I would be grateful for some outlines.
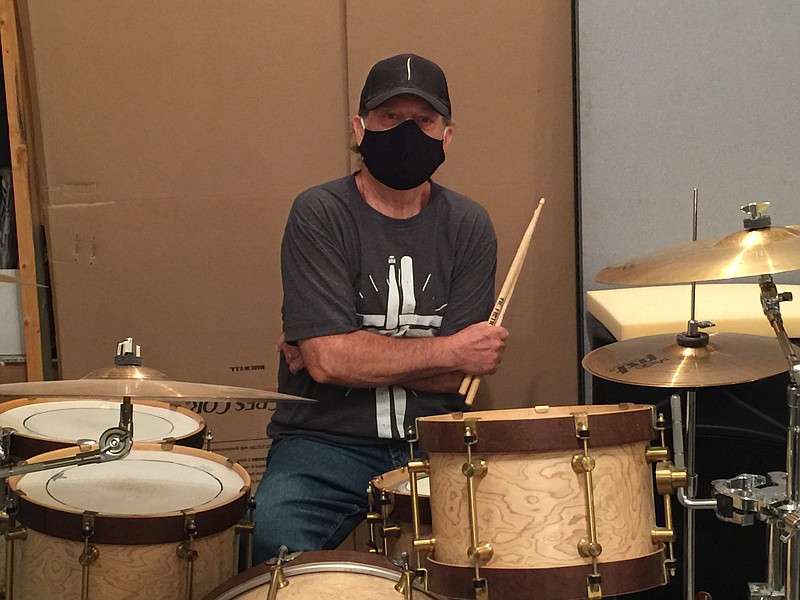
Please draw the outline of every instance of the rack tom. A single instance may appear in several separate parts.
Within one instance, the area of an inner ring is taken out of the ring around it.
[[[43,598],[82,598],[82,577],[87,576],[89,599],[145,598],[149,600],[198,598],[236,574],[235,527],[245,513],[250,491],[250,478],[243,468],[212,452],[177,446],[136,443],[127,457],[110,462],[59,468],[11,477],[9,484],[18,501],[17,519],[27,530],[27,538],[14,543],[19,562],[14,581],[14,600],[39,600]],[[38,462],[72,456],[75,450],[69,448],[46,453],[27,462]],[[90,556],[87,573],[82,572],[81,555]]]
[[[476,573],[467,551],[484,545],[480,572],[494,598],[517,598],[520,590],[536,591],[538,600],[567,600],[588,598],[587,577],[593,573],[592,559],[578,548],[586,548],[590,533],[586,474],[573,466],[573,461],[584,462],[584,445],[578,434],[580,415],[585,415],[589,462],[593,463],[591,500],[596,526],[596,540],[602,549],[596,560],[603,596],[628,593],[665,584],[663,543],[655,543],[651,531],[656,529],[652,467],[646,459],[647,444],[654,436],[654,407],[641,405],[567,406],[471,412],[418,418],[417,427],[420,448],[428,453],[432,526],[435,544],[426,564],[429,570],[429,590],[456,598],[475,598],[472,580]],[[477,545],[473,543],[468,475],[472,475]]]
[[[104,431],[119,424],[121,403],[98,399],[43,398],[9,400],[0,404],[0,427],[13,429],[10,445],[10,454],[18,459],[25,459],[54,450],[76,445],[80,439],[97,441]],[[134,442],[158,442],[171,439],[177,444],[198,448],[202,446],[206,427],[203,418],[188,409],[157,401],[133,400]]]

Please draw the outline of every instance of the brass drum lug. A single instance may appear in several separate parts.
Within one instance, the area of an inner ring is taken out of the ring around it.
[[[655,471],[656,486],[659,494],[664,495],[670,495],[680,488],[686,488],[688,484],[688,475],[685,468],[677,469],[672,463],[664,461],[656,464]]]
[[[594,459],[591,456],[579,454],[574,454],[571,462],[573,471],[577,474],[592,472],[596,464]]]
[[[179,544],[176,549],[176,554],[180,559],[190,563],[195,561],[198,556],[198,552],[192,548],[191,542],[185,541]]]
[[[661,462],[669,461],[670,456],[669,449],[663,446],[661,447],[650,447],[646,449],[646,461],[650,464]]]
[[[659,528],[651,530],[651,539],[653,544],[657,544],[661,543],[665,544],[675,542],[675,534],[673,529],[669,528]]]
[[[415,473],[430,474],[430,463],[426,458],[421,460],[413,460],[408,462],[407,468],[409,473]]]
[[[413,548],[415,552],[432,552],[435,548],[436,541],[434,536],[429,538],[419,538],[412,540]]]
[[[255,527],[254,523],[250,522],[241,522],[236,524],[234,529],[235,533],[240,534],[252,534]]]
[[[90,565],[96,561],[99,557],[99,551],[97,547],[93,545],[89,544],[79,557],[79,565],[86,567]]]
[[[379,534],[385,539],[392,537],[398,538],[402,530],[400,526],[396,524],[387,524],[379,528]]]
[[[367,523],[372,523],[381,522],[383,519],[382,515],[379,513],[374,512],[371,512],[367,513],[366,518]]]
[[[477,461],[473,461],[466,463],[462,466],[462,473],[465,477],[474,478],[484,477],[488,471],[488,466],[485,460],[479,460]]]
[[[602,545],[596,542],[593,542],[583,537],[579,542],[577,546],[579,552],[581,556],[587,558],[589,557],[594,558],[599,557],[602,552]]]
[[[4,535],[5,539],[14,541],[17,540],[27,540],[27,528],[23,527],[17,527],[12,530],[7,531]]]
[[[467,556],[470,561],[484,563],[490,560],[493,555],[493,549],[490,543],[481,543],[476,547],[474,546],[469,548],[467,552]]]

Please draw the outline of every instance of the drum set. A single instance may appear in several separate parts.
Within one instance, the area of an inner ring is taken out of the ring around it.
[[[5,600],[146,598],[192,600],[203,596],[239,572],[239,548],[245,546],[249,561],[253,523],[247,520],[252,480],[243,467],[201,447],[211,439],[202,418],[179,404],[208,398],[220,402],[303,402],[312,400],[262,390],[174,381],[158,371],[143,367],[139,348],[130,337],[118,345],[114,365],[77,380],[16,383],[0,385],[0,395],[18,398],[0,404],[1,476],[5,482],[3,524],[4,544],[0,544],[0,566]]]
[[[5,528],[5,598],[269,600],[369,598],[373,599],[588,600],[630,594],[666,584],[683,565],[683,600],[695,600],[693,552],[695,537],[692,515],[699,509],[713,509],[722,521],[741,524],[762,520],[769,530],[767,582],[750,584],[749,599],[800,598],[800,399],[797,390],[800,361],[783,324],[779,305],[792,297],[778,291],[771,275],[800,268],[800,227],[772,227],[763,204],[746,205],[745,230],[719,239],[693,242],[637,258],[599,272],[597,281],[626,285],[692,284],[692,311],[684,332],[611,343],[585,355],[582,366],[592,375],[612,381],[674,390],[670,415],[657,414],[655,406],[636,403],[566,406],[559,400],[527,408],[466,412],[420,418],[407,434],[412,458],[406,467],[374,477],[369,490],[369,552],[337,550],[290,553],[284,548],[272,561],[238,572],[238,536],[253,531],[247,518],[251,479],[241,467],[200,447],[207,437],[202,420],[176,404],[192,399],[299,402],[310,400],[259,390],[177,382],[143,366],[132,339],[120,344],[114,366],[79,380],[0,385],[0,395],[19,398],[0,405],[2,477],[8,481]],[[696,389],[756,380],[789,371],[786,472],[741,475],[713,481],[713,498],[696,498],[698,475],[694,472]],[[762,308],[778,340],[743,334],[708,334],[694,313],[694,282],[758,276]],[[672,495],[676,496],[687,523],[684,539],[676,540]],[[672,452],[667,445],[668,418],[672,426]]]
[[[713,509],[721,521],[745,525],[760,519],[768,527],[766,582],[752,583],[741,594],[752,600],[775,598],[800,600],[800,501],[800,401],[797,390],[800,350],[793,345],[784,328],[779,304],[791,300],[790,293],[779,293],[771,275],[800,268],[800,227],[772,227],[764,204],[745,205],[744,230],[725,237],[686,244],[647,255],[601,271],[596,278],[599,282],[628,285],[692,284],[692,309],[684,332],[615,342],[587,353],[582,366],[595,377],[626,384],[671,389],[686,395],[672,394],[670,415],[655,414],[655,406],[636,404],[573,406],[549,406],[434,416],[419,419],[410,437],[426,455],[402,470],[378,477],[372,482],[371,540],[377,553],[413,557],[415,579],[423,589],[451,598],[540,598],[544,600],[578,600],[630,594],[666,584],[678,571],[672,496],[676,495],[686,520],[683,543],[683,600],[709,599],[708,594],[694,590],[695,510]],[[789,371],[786,471],[758,475],[744,474],[712,482],[713,498],[696,498],[695,439],[697,389],[750,382]],[[758,276],[763,311],[777,337],[703,332],[711,323],[695,319],[695,282]],[[655,501],[663,502],[664,521],[656,523]],[[667,447],[666,432],[671,416],[673,452]]]

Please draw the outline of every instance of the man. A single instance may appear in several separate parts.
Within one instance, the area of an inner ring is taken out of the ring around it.
[[[494,302],[496,236],[486,211],[473,201],[429,180],[442,161],[453,136],[450,101],[445,76],[435,62],[407,53],[377,62],[368,74],[352,126],[364,167],[354,174],[307,190],[295,200],[285,228],[281,255],[284,292],[279,391],[317,399],[317,403],[279,403],[267,431],[273,440],[264,477],[257,490],[255,559],[260,562],[276,555],[281,544],[293,551],[336,548],[363,518],[367,508],[366,491],[371,478],[407,464],[406,430],[420,416],[465,410],[458,388],[464,374],[482,375],[496,371],[509,332],[486,322]]]

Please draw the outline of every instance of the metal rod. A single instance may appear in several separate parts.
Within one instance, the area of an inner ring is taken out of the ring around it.
[[[692,241],[697,241],[698,229],[698,192],[697,188],[693,188],[693,232]],[[691,282],[691,320],[693,323],[696,319],[696,282]]]
[[[781,539],[781,535],[778,521],[772,520],[767,524],[767,540],[768,552],[766,584],[770,593],[777,593],[781,594],[785,591],[786,575],[786,553],[787,547]]]
[[[695,458],[695,432],[696,410],[696,391],[687,391],[686,398],[685,447],[685,458],[688,480],[687,492],[686,496],[690,501],[695,498],[696,489]],[[694,600],[695,576],[694,566],[695,536],[695,514],[693,510],[686,510],[685,514],[684,553],[684,600]]]
[[[680,504],[685,507],[692,510],[717,509],[717,501],[713,499],[696,499],[687,497],[683,489],[678,489],[677,496]]]
[[[800,438],[800,398],[796,381],[788,387],[787,401],[789,406],[789,424],[787,440],[787,500],[794,511],[798,510],[798,497],[800,497]],[[797,539],[797,535],[793,535],[787,540],[786,557],[786,579],[785,596],[786,600],[800,600],[800,540]]]

